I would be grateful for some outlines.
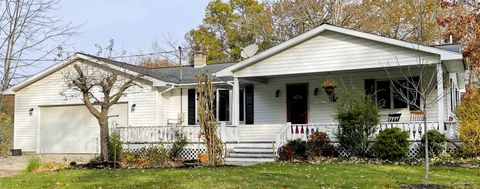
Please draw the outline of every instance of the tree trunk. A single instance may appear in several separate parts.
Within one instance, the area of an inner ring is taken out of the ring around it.
[[[425,179],[425,184],[428,184],[429,182],[429,157],[428,150],[429,152],[428,141],[428,134],[427,120],[426,116],[427,114],[426,109],[426,105],[424,105],[424,117],[423,115],[424,126],[425,144],[425,163],[426,169],[425,176],[424,181]]]
[[[108,126],[108,118],[102,118],[98,120],[100,127],[100,148],[101,146],[100,152],[101,152],[100,154],[103,161],[108,161],[108,139],[109,135]]]

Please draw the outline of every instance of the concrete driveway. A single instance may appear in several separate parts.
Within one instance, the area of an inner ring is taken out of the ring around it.
[[[22,173],[25,169],[28,163],[29,159],[33,158],[30,156],[0,156],[0,177],[3,177],[10,176]]]

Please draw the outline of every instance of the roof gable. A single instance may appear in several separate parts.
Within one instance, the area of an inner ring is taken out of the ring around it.
[[[303,34],[291,39],[271,48],[264,51],[256,55],[244,60],[234,65],[220,71],[215,74],[219,77],[231,76],[235,72],[270,57],[311,39],[315,37],[324,32],[329,31],[355,37],[386,44],[427,53],[434,54],[440,56],[440,60],[455,60],[462,59],[462,54],[455,52],[438,48],[426,46],[422,45],[390,38],[384,37],[377,35],[366,33],[344,28],[334,26],[326,24],[324,24],[316,28]]]

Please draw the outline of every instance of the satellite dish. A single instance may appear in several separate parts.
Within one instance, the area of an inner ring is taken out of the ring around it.
[[[245,58],[245,59],[250,57],[256,54],[258,50],[258,45],[254,44],[252,44],[242,49],[241,50],[241,57]]]

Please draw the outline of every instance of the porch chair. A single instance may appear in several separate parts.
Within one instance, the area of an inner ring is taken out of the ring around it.
[[[388,115],[388,120],[386,121],[391,122],[399,122],[400,118],[402,114],[403,113],[391,113],[389,114]]]
[[[422,112],[418,111],[412,111],[414,112],[410,112],[410,121],[423,121],[424,117],[424,114]]]

